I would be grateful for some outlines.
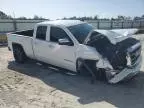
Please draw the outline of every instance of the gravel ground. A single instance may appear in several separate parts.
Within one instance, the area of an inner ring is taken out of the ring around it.
[[[30,61],[24,64],[19,64],[15,63],[13,57],[12,52],[8,51],[7,47],[0,47],[0,108],[113,108],[117,107],[122,108],[144,108],[144,65],[141,69],[141,73],[131,81],[114,85],[107,84],[103,82],[96,81],[95,84],[90,84],[90,81],[88,77],[73,75],[68,75],[59,70],[53,69],[47,65],[39,65],[34,61]],[[135,37],[141,40],[142,44],[144,44],[144,35],[136,35]]]

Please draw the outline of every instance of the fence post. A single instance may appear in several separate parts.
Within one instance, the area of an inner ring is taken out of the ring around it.
[[[111,19],[111,23],[110,27],[112,30],[113,26],[113,21]]]
[[[124,27],[124,21],[120,22],[122,23],[122,30]]]
[[[131,24],[131,28],[133,28],[133,24],[134,22],[132,20]]]
[[[99,23],[100,23],[98,19],[97,21],[97,29],[99,29]]]
[[[13,23],[14,31],[17,31],[17,24],[15,23],[17,23],[15,19],[13,19]]]
[[[142,27],[141,20],[140,21],[140,27],[139,25],[140,29]]]

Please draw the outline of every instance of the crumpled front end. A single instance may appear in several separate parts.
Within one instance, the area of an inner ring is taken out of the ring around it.
[[[108,82],[111,83],[117,83],[127,78],[129,78],[136,75],[138,73],[139,73],[141,65],[141,46],[140,41],[134,38],[130,37],[126,37],[123,39],[124,37],[118,38],[118,41],[114,41],[117,43],[112,43],[110,36],[105,36],[104,34],[100,34],[96,32],[94,32],[86,43],[86,45],[90,46],[95,48],[96,50],[101,56],[96,64],[96,68],[99,69],[105,70],[106,77]]]
[[[118,72],[117,71],[117,75],[116,73],[110,80],[107,81],[110,83],[114,83],[112,84],[117,83],[123,80],[132,78],[133,76],[137,75],[140,71],[142,59],[142,57],[140,56],[132,67],[127,66],[127,67],[122,70]],[[114,69],[113,71],[115,71]]]
[[[111,83],[117,83],[123,80],[132,78],[134,76],[140,72],[141,64],[142,60],[141,53],[141,44],[139,43],[136,44],[135,44],[130,47],[126,50],[127,54],[126,55],[126,66],[122,69],[114,69],[107,60],[103,60],[106,62],[104,63],[103,61],[103,65],[101,64],[102,65],[98,65],[99,63],[97,65],[97,67],[102,66],[104,66],[99,68],[105,68],[108,82]]]

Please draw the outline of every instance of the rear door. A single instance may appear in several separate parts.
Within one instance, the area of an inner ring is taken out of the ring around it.
[[[37,27],[36,34],[34,35],[36,35],[34,40],[32,41],[34,41],[33,44],[34,52],[36,59],[37,59],[44,62],[48,62],[49,61],[48,57],[49,59],[48,51],[49,53],[48,46],[48,42],[46,41],[47,39],[46,38],[48,37],[48,33],[47,33],[49,30],[49,26],[41,25]]]

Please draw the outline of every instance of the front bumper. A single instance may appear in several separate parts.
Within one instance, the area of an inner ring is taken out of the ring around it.
[[[112,84],[117,83],[125,79],[131,78],[140,72],[141,65],[142,59],[142,57],[140,56],[132,67],[127,67],[121,71],[108,81],[110,83],[114,83]]]

